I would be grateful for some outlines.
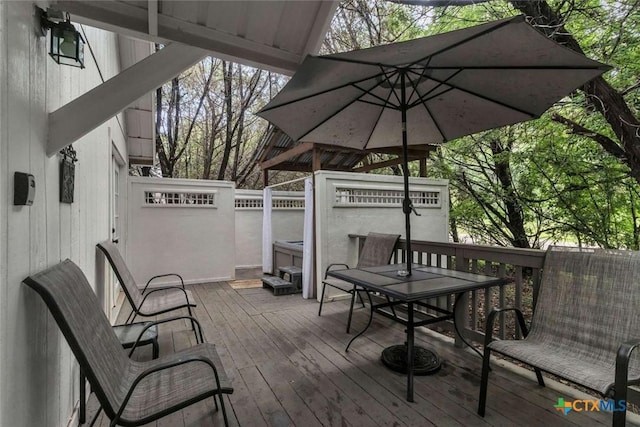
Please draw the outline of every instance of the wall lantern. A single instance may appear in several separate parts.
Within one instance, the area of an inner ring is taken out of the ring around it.
[[[85,42],[81,35],[70,21],[68,12],[63,18],[63,13],[49,8],[45,11],[36,6],[36,11],[39,15],[42,36],[46,36],[47,31],[50,30],[50,49],[49,54],[57,63],[75,67],[84,68],[84,46]]]

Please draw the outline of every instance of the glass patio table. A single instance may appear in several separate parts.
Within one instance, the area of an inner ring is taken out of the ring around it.
[[[399,348],[406,348],[407,401],[414,402],[413,378],[415,373],[414,366],[417,352],[428,359],[429,350],[418,348],[414,344],[414,328],[437,322],[453,319],[455,324],[456,311],[461,310],[457,303],[460,296],[466,292],[507,284],[510,279],[475,274],[442,268],[412,264],[412,276],[404,277],[398,274],[407,266],[403,263],[364,268],[338,269],[329,271],[327,275],[349,282],[361,288],[368,295],[371,309],[368,323],[365,328],[352,338],[347,346],[346,351],[355,339],[362,335],[371,324],[374,311],[392,319],[406,326],[406,344],[401,346],[393,346],[383,350],[383,361]],[[426,304],[424,300],[448,295],[456,295],[456,302],[452,310]],[[415,310],[420,307],[429,308],[441,315],[422,320],[416,320]],[[386,298],[387,302],[373,304],[370,293],[377,292]],[[406,318],[398,316],[394,307],[405,303],[407,308]],[[392,313],[379,310],[386,307],[391,308]],[[438,360],[434,352],[433,359]]]

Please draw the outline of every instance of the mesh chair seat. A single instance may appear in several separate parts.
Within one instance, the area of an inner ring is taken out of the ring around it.
[[[158,313],[180,309],[189,306],[194,307],[196,306],[194,297],[190,290],[185,290],[184,293],[172,290],[170,291],[163,290],[155,292],[156,295],[151,294],[154,298],[146,297],[138,308],[140,315],[147,315],[152,316]]]
[[[102,309],[101,305],[82,271],[69,259],[25,279],[24,283],[36,291],[42,297],[61,330],[106,415],[111,419],[111,425],[142,425],[181,409],[205,398],[218,396],[224,419],[227,425],[226,411],[222,394],[231,394],[233,390],[213,345],[204,343],[196,345],[185,350],[149,361],[139,362],[128,358]]]
[[[104,254],[115,273],[132,308],[132,313],[126,323],[130,323],[134,321],[136,316],[148,317],[176,310],[187,309],[190,317],[192,314],[191,308],[196,306],[193,296],[190,292],[185,290],[181,275],[173,274],[155,276],[148,281],[144,292],[140,291],[135,280],[117,246],[107,240],[96,245]],[[176,276],[180,278],[183,286],[164,286],[162,292],[157,288],[146,290],[150,283],[155,277]]]
[[[185,401],[192,400],[201,400],[213,395],[212,391],[216,388],[216,380],[213,372],[202,362],[194,362],[159,371],[157,375],[151,376],[139,383],[131,399],[131,403],[127,405],[122,415],[123,420],[138,420],[148,418],[152,418],[154,414],[165,411]],[[121,380],[120,390],[128,390],[135,379],[145,370],[160,366],[168,361],[193,357],[206,357],[217,366],[221,368],[222,364],[213,344],[205,344],[189,348],[149,362],[143,363],[135,362],[131,364],[127,373]],[[233,389],[231,383],[224,372],[219,369],[220,393],[232,393]]]
[[[608,395],[614,384],[615,362],[615,352],[607,362],[584,354],[585,357],[577,357],[575,347],[560,346],[553,342],[537,342],[525,340],[506,340],[492,342],[490,350],[507,355],[531,366],[537,366],[544,367],[544,371],[563,378],[575,383],[588,384],[590,388],[599,392],[604,396]],[[636,378],[640,376],[640,372],[636,369],[629,374]]]
[[[367,236],[364,244],[360,252],[356,268],[364,268],[388,264],[393,254],[398,240],[400,236],[395,234],[389,234],[370,232]],[[351,294],[350,306],[346,332],[349,333],[356,293],[360,298],[359,292],[362,288],[343,280],[328,277],[327,274],[334,265],[332,264],[327,267],[323,281],[323,285],[318,314],[320,317],[324,301],[325,292],[327,287],[333,287],[347,293]],[[348,265],[340,264],[344,268],[348,268]],[[364,303],[360,297],[363,307]]]
[[[640,343],[640,317],[637,312],[640,302],[640,252],[616,250],[550,247],[546,253],[539,293],[529,332],[522,315],[518,310],[519,323],[525,337],[521,340],[492,340],[492,321],[498,312],[493,312],[488,316],[478,413],[484,416],[488,383],[490,355],[492,351],[511,357],[534,367],[540,385],[544,385],[542,371],[551,373],[600,393],[605,397],[612,397],[616,402],[626,400],[627,386],[640,383],[640,353],[634,350]],[[625,411],[615,411],[613,417],[614,425],[625,425]]]

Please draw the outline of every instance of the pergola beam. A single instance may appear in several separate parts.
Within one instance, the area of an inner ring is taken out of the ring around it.
[[[263,170],[263,174],[266,171],[278,171],[301,172],[313,172],[313,167],[312,163],[303,163],[305,164],[297,163],[285,162],[268,169]],[[324,166],[320,169],[327,170],[340,171],[349,172],[353,169],[346,167],[328,167]]]
[[[404,161],[399,156],[398,158],[380,162],[368,164],[368,165],[352,169],[355,172],[368,172],[373,170],[396,165],[400,164]],[[411,157],[411,155],[407,161],[413,161],[421,159],[421,157]]]
[[[206,51],[176,43],[172,43],[154,54],[133,65],[107,81],[88,92],[49,114],[49,134],[47,146],[47,156],[53,156],[61,149],[77,140],[123,110],[129,105],[144,95],[154,90],[189,67],[198,62],[207,55]]]
[[[258,163],[261,164],[265,161],[266,156],[273,150],[276,145],[278,141],[284,134],[282,131],[276,128],[272,132],[270,140],[268,145],[264,150],[260,156]]]
[[[302,172],[312,172],[311,164],[297,164],[289,162],[284,162],[272,167],[268,169],[264,169],[264,171],[281,171]]]
[[[365,150],[361,150],[356,148],[352,148],[339,146],[327,145],[316,143],[316,147],[321,148],[327,151],[337,151],[350,153],[363,154],[378,153],[383,154],[402,155],[402,147],[388,147]],[[426,145],[421,146],[409,146],[408,151],[409,155],[413,157],[427,157],[429,153],[437,148],[436,146]]]
[[[305,142],[268,160],[260,163],[260,167],[264,170],[273,168],[273,166],[300,155],[313,149],[314,145],[313,143]]]

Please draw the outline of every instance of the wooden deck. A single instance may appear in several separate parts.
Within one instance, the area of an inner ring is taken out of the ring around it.
[[[348,307],[346,302],[326,303],[322,317],[317,317],[318,303],[302,299],[300,295],[275,296],[261,288],[234,289],[224,282],[189,287],[199,299],[196,315],[203,325],[207,341],[217,344],[226,372],[233,381],[234,393],[226,399],[231,425],[252,426],[436,426],[599,426],[611,424],[611,412],[571,412],[566,416],[554,409],[559,397],[569,401],[587,396],[560,384],[561,390],[539,387],[532,372],[528,379],[494,363],[490,378],[486,418],[476,415],[481,358],[473,352],[454,348],[450,341],[430,331],[416,332],[416,344],[437,350],[443,362],[442,370],[432,375],[416,377],[414,404],[406,401],[406,378],[385,368],[379,360],[382,348],[403,342],[404,332],[401,326],[378,315],[368,332],[354,343],[347,354],[344,350],[352,335],[344,332]],[[211,398],[150,425],[184,427],[223,425],[221,414],[215,411]],[[161,326],[160,337],[161,354],[192,344],[193,336],[185,322],[171,327]],[[356,310],[353,330],[359,331],[367,319],[366,310]],[[92,395],[89,405],[88,421],[92,417],[97,405]],[[151,357],[151,348],[141,348],[137,357]],[[101,414],[96,425],[107,426],[109,421]]]

